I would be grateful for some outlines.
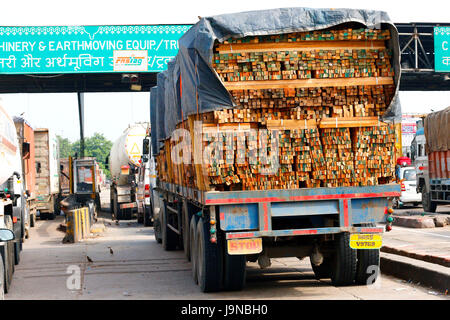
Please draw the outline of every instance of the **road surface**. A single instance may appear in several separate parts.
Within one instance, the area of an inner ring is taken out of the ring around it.
[[[202,293],[192,280],[190,263],[186,261],[182,251],[167,252],[155,241],[152,228],[145,228],[135,221],[121,221],[119,225],[106,218],[106,232],[99,236],[77,244],[62,244],[63,232],[56,230],[64,218],[60,217],[53,221],[37,221],[37,227],[31,229],[31,238],[25,242],[20,265],[16,266],[12,288],[6,299],[111,299],[115,300],[130,299],[329,299],[398,299],[402,300],[415,299],[448,299],[448,296],[437,295],[434,290],[417,286],[389,276],[381,276],[381,281],[373,286],[333,287],[329,280],[315,281],[308,258],[301,261],[295,258],[272,259],[272,268],[262,270],[255,264],[249,264],[247,268],[247,283],[245,289],[239,292]],[[93,261],[89,263],[87,256]]]

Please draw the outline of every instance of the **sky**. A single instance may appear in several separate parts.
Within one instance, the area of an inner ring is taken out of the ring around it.
[[[318,1],[270,0],[246,1],[238,0],[216,1],[180,1],[176,0],[166,1],[135,0],[130,2],[111,0],[80,0],[67,2],[46,0],[34,1],[25,0],[18,7],[17,2],[3,2],[0,14],[0,26],[48,26],[154,24],[195,24],[198,20],[198,16],[208,16],[242,11],[301,6],[306,7],[356,8],[381,10],[386,11],[394,22],[450,22],[450,1],[399,1],[387,0],[367,1],[344,0],[334,1],[324,0]],[[128,124],[137,121],[149,121],[149,92],[137,93],[85,93],[85,137],[97,132],[103,133],[111,141],[117,139]],[[2,106],[12,115],[23,114],[34,127],[46,127],[73,141],[79,138],[77,98],[75,93],[65,94],[0,94]],[[420,113],[440,110],[450,105],[450,92],[400,92],[403,113]]]

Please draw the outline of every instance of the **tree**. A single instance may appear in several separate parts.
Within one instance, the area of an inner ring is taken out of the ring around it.
[[[113,143],[107,139],[103,134],[99,133],[94,133],[93,136],[85,138],[85,157],[95,157],[100,166],[108,178],[110,177],[110,173],[108,169],[106,169],[104,164],[107,156],[110,152]],[[76,154],[80,155],[80,139],[72,143],[66,138],[58,137],[60,144],[60,158],[66,158],[70,155],[74,156]]]
[[[58,135],[57,134],[58,143],[59,141],[60,158],[67,158],[71,155],[72,149],[72,144],[68,138],[64,138]]]

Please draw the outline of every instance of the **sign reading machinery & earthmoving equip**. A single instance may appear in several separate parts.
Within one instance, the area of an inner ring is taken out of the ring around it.
[[[188,25],[148,25],[146,26],[67,26],[45,27],[0,27],[0,74],[33,74],[88,73],[135,72],[160,72],[166,69],[168,61],[178,53],[178,39],[192,26]]]

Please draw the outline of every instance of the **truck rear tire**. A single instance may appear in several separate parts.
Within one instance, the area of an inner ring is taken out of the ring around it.
[[[356,284],[362,285],[366,285],[375,283],[379,274],[380,254],[379,256],[380,249],[357,249],[357,258],[358,260],[357,265],[356,280]],[[369,278],[373,278],[373,283],[368,283]],[[369,267],[373,267],[377,269],[373,270],[369,270]],[[375,278],[373,275],[373,271],[375,271]]]
[[[177,246],[178,242],[178,234],[173,231],[173,230],[169,228],[168,223],[168,210],[166,209],[167,205],[164,201],[163,211],[161,215],[162,221],[161,227],[162,233],[162,245],[164,249],[164,250],[169,251],[175,250]]]
[[[197,251],[196,249],[197,245],[196,240],[196,236],[197,220],[195,216],[195,215],[191,217],[190,222],[189,235],[190,233],[190,243],[189,241],[190,253],[191,262],[192,276],[195,283],[196,284],[198,284],[197,271]]]
[[[160,244],[162,243],[161,230],[161,223],[160,219],[156,219],[154,225],[154,234],[156,242]]]
[[[150,204],[149,206],[145,205],[144,206],[144,213],[143,222],[144,226],[148,227],[153,225],[153,224],[151,220],[151,215],[152,205]]]
[[[313,264],[310,257],[311,265],[312,269],[317,280],[324,279],[330,279],[331,277],[331,269],[332,267],[331,262],[331,258],[329,257],[324,257],[323,263],[318,266]]]
[[[185,256],[188,261],[191,261],[190,246],[190,219],[188,204],[186,200],[184,200],[182,206],[182,222],[183,222],[182,226],[183,244],[184,252]]]
[[[356,250],[350,247],[350,234],[346,232],[337,235],[337,239],[335,241],[335,251],[334,258],[332,262],[331,275],[331,281],[334,286],[345,286],[353,284],[356,276],[357,256]]]
[[[20,263],[20,259],[21,247],[20,242],[15,242],[14,245],[14,264],[17,265]]]
[[[243,289],[245,285],[246,273],[246,255],[229,255],[226,247],[224,244],[224,271],[223,269],[224,277],[224,290],[231,291],[238,291]]]
[[[36,213],[34,213],[30,215],[30,227],[33,227],[31,228],[35,227],[36,223]]]
[[[373,278],[373,271],[377,272],[376,273],[372,283],[373,284],[376,280],[379,274],[380,268],[379,270],[380,262],[380,249],[357,249],[357,262],[356,281],[355,279],[356,284],[365,285],[370,283],[366,282],[370,279],[368,278]],[[361,225],[363,227],[375,227],[377,226],[374,223]],[[378,269],[375,270],[368,270],[372,265],[373,266]]]
[[[431,200],[431,194],[427,191],[426,186],[427,185],[423,185],[422,192],[422,204],[424,212],[429,212],[433,213],[436,212],[437,207],[437,203],[432,201]]]
[[[206,223],[203,218],[200,218],[197,224],[196,240],[197,244],[196,248],[197,252],[197,271],[198,283],[202,292],[216,292],[222,290],[223,286],[223,253],[220,241],[216,243],[211,243],[209,233],[209,224]]]

